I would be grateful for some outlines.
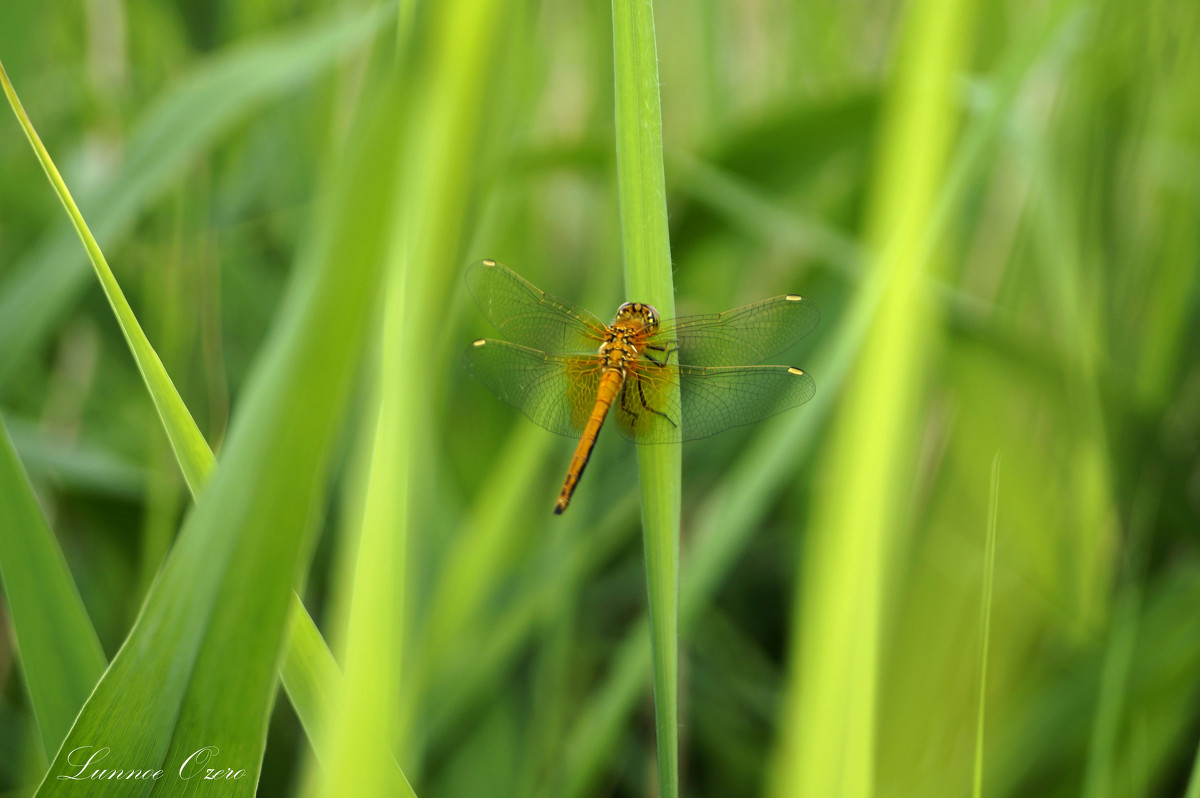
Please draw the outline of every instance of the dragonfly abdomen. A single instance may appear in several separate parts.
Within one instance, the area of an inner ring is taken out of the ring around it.
[[[625,373],[623,368],[606,368],[601,376],[595,404],[586,424],[569,466],[561,491],[556,501],[554,510],[555,514],[561,514],[568,506],[573,493],[593,451],[599,431],[624,381]]]

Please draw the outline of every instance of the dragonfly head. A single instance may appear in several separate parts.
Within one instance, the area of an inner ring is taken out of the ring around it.
[[[660,321],[658,313],[655,308],[647,304],[632,302],[622,304],[617,311],[614,324],[627,323],[632,323],[651,333],[657,330]]]

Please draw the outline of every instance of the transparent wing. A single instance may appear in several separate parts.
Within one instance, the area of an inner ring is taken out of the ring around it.
[[[554,433],[576,437],[584,427],[597,399],[601,365],[598,357],[555,355],[502,341],[481,339],[474,342],[464,355],[465,364],[470,372],[502,400],[519,410],[537,424]]]
[[[484,260],[469,267],[466,273],[467,287],[486,317],[506,338],[544,352],[587,353],[596,352],[603,337],[605,325],[590,312],[547,294],[504,266],[491,260]]]
[[[631,371],[611,412],[618,428],[625,437],[638,443],[662,443],[686,441],[707,437],[731,428],[754,423],[808,401],[815,394],[815,384],[809,375],[798,369],[780,366],[705,367],[668,365],[643,367]],[[680,393],[678,401],[669,398],[671,384],[678,384]]]
[[[796,295],[784,295],[721,313],[682,317],[665,323],[653,339],[677,354],[677,363],[699,366],[733,366],[759,363],[785,350],[813,329],[819,321],[820,313],[814,303]]]

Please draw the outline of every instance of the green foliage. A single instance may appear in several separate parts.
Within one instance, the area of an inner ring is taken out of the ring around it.
[[[322,17],[314,4],[94,2],[17,5],[0,26],[0,57],[56,170],[36,158],[14,115],[0,133],[0,414],[11,437],[0,438],[0,564],[8,645],[0,644],[0,793],[56,793],[501,796],[769,795],[1197,797],[1200,474],[1199,241],[1200,7],[1171,0],[1027,3],[918,0],[903,4],[636,2],[354,4]],[[459,369],[461,349],[489,330],[461,284],[467,262],[499,259],[539,286],[607,317],[622,300],[651,302],[664,315],[712,312],[791,291],[821,307],[821,327],[779,362],[802,367],[818,384],[812,402],[765,422],[672,450],[630,446],[606,428],[567,514],[549,512],[574,442],[553,437],[497,401]],[[66,754],[80,746],[109,746],[102,767],[165,768],[159,783],[61,782]],[[181,759],[206,744],[250,775],[230,786],[180,781]]]

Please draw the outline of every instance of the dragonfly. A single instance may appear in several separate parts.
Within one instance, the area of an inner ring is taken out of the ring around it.
[[[817,325],[820,313],[811,301],[789,293],[729,311],[663,320],[651,305],[628,301],[619,307],[611,324],[568,302],[550,296],[495,260],[483,260],[468,268],[465,282],[487,319],[508,340],[476,339],[464,354],[468,370],[502,400],[548,431],[579,439],[553,510],[556,515],[566,510],[594,448],[601,427],[611,415],[620,434],[638,444],[674,443],[704,438],[731,428],[754,423],[808,401],[816,393],[814,379],[797,367],[758,364],[790,347]]]

